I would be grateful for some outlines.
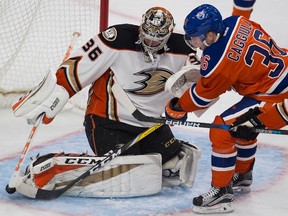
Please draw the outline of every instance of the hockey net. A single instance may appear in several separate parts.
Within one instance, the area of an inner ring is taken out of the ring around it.
[[[0,40],[0,107],[9,107],[22,95],[38,84],[43,78],[50,68],[57,68],[63,59],[69,44],[75,31],[80,32],[81,36],[77,40],[74,46],[74,50],[81,46],[89,39],[103,29],[107,27],[108,19],[108,10],[109,0],[20,0],[4,0],[0,2],[0,25],[1,29]],[[85,110],[87,97],[87,88],[86,89],[70,99],[70,106]]]

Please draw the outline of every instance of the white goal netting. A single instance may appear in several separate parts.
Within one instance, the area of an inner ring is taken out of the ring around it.
[[[0,107],[5,107],[9,106],[23,94],[38,84],[43,78],[50,68],[57,68],[63,59],[66,51],[72,39],[73,32],[77,31],[82,34],[77,40],[74,49],[81,46],[90,38],[99,32],[100,14],[100,0],[1,0],[0,3],[0,91]],[[84,109],[87,98],[80,95],[72,99],[72,103]]]

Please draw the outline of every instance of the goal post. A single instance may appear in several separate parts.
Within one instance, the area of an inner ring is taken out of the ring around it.
[[[77,40],[74,49],[76,49],[82,45],[101,30],[107,28],[108,24],[108,18],[109,0],[20,0],[4,0],[0,2],[0,26],[1,30],[0,39],[0,107],[8,107],[23,94],[24,94],[40,82],[50,68],[57,68],[60,64],[74,32],[80,32],[81,36]],[[85,110],[85,104],[81,105]],[[87,103],[82,101],[78,103]]]
[[[101,0],[100,3],[100,24],[99,31],[102,31],[108,27],[108,21],[109,15],[108,17],[109,7],[109,0]]]

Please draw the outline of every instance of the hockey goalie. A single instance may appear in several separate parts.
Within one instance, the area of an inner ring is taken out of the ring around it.
[[[177,155],[171,159],[163,161],[162,155],[158,153],[152,153],[137,155],[120,155],[91,175],[80,181],[68,190],[65,195],[71,196],[92,197],[128,197],[150,195],[158,193],[163,186],[172,186],[185,185],[191,187],[195,178],[200,151],[197,146],[180,141],[181,149]],[[78,154],[51,153],[46,155],[35,157],[27,167],[21,184],[16,187],[17,192],[29,197],[35,198],[35,189],[56,190],[63,188],[82,174],[87,171],[105,156],[99,157],[94,155]],[[38,86],[23,97],[13,106],[13,111],[16,116],[22,116],[29,120],[32,124],[38,115],[44,111],[45,115],[43,119],[43,123],[49,123],[68,101],[69,97],[65,89],[57,84],[55,75],[50,71]],[[183,69],[168,79],[166,85],[166,90],[175,95],[179,94],[196,80],[195,75],[199,69],[199,65],[194,65]],[[176,141],[175,137],[166,131],[162,136],[155,136],[153,132],[149,140],[156,140],[164,146],[169,146]]]
[[[195,146],[181,141],[181,150],[177,156],[163,164],[161,154],[157,153],[151,154],[118,156],[94,173],[80,181],[68,190],[65,194],[69,196],[92,197],[130,197],[156,194],[161,190],[162,186],[176,186],[181,185],[192,186],[197,169],[197,162],[200,156],[200,150]],[[18,192],[28,197],[35,198],[35,189],[42,189],[51,191],[60,189],[64,187],[88,170],[105,157],[98,157],[94,155],[80,154],[52,153],[35,157],[27,167],[21,182],[16,188]],[[68,97],[63,89],[56,84],[54,75],[50,72],[39,85],[16,103],[14,110],[14,114],[33,120],[33,116],[41,109],[49,108],[45,113],[47,122],[60,111],[67,101]],[[173,136],[163,136],[159,142],[165,142],[167,146],[176,140]],[[155,139],[154,135],[150,135],[152,140]],[[35,107],[31,112],[31,104]],[[54,97],[58,99],[56,104]],[[30,101],[38,101],[36,104]],[[54,109],[49,109],[52,105]],[[51,89],[50,93],[47,89]],[[45,100],[42,98],[49,98]],[[30,106],[28,110],[27,106]]]
[[[181,150],[176,156],[164,163],[161,154],[155,153],[136,155],[121,155],[115,158],[92,174],[78,182],[64,194],[70,196],[91,197],[130,197],[157,194],[163,186],[173,186],[183,185],[191,187],[194,181],[197,169],[197,163],[200,156],[200,151],[197,146],[181,141]],[[21,184],[17,185],[16,190],[25,196],[35,198],[35,189],[42,189],[51,191],[60,189],[64,187],[88,170],[105,157],[105,155],[98,157],[94,155],[80,154],[52,153],[35,157],[27,167],[23,176]],[[55,78],[52,73],[48,73],[42,83],[20,100],[13,112],[21,116],[28,116],[27,119],[31,119],[42,105],[41,110],[51,107],[54,104],[53,108],[46,112],[46,117],[50,118],[56,115],[62,108],[67,100],[67,95],[61,94],[62,88],[55,83]],[[171,134],[160,137],[164,140],[161,140],[158,136],[157,141],[163,143],[166,147],[177,140]],[[31,104],[36,105],[35,109],[25,109]],[[49,97],[52,99],[45,100],[42,104],[41,99]],[[55,105],[54,97],[58,99],[58,103]],[[155,140],[153,132],[150,140]],[[36,103],[31,103],[31,101],[39,101]],[[51,88],[51,93],[46,90]],[[53,92],[57,89],[57,94]]]

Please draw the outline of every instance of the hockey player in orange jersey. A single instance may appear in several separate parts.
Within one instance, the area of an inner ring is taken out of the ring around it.
[[[232,15],[235,16],[243,16],[249,19],[251,14],[253,10],[253,7],[256,1],[257,0],[233,0],[233,8]]]
[[[253,116],[262,115],[272,112],[275,108],[274,103],[282,103],[288,96],[288,60],[287,49],[279,47],[270,35],[257,23],[253,22],[242,16],[232,16],[223,20],[219,11],[211,5],[204,4],[191,11],[187,16],[184,23],[185,39],[190,46],[203,50],[201,61],[201,78],[179,98],[173,98],[167,103],[165,111],[167,118],[186,119],[187,113],[205,108],[218,97],[231,89],[243,96],[241,100],[216,117],[213,123],[218,124],[236,125],[229,131],[210,129],[210,138],[212,145],[212,186],[209,191],[193,199],[194,211],[201,213],[232,211],[231,203],[234,199],[233,189],[249,190],[252,183],[252,172],[257,146],[256,141],[257,133],[241,134],[236,127],[245,123],[258,128],[273,125],[273,118],[266,118],[265,124]]]

